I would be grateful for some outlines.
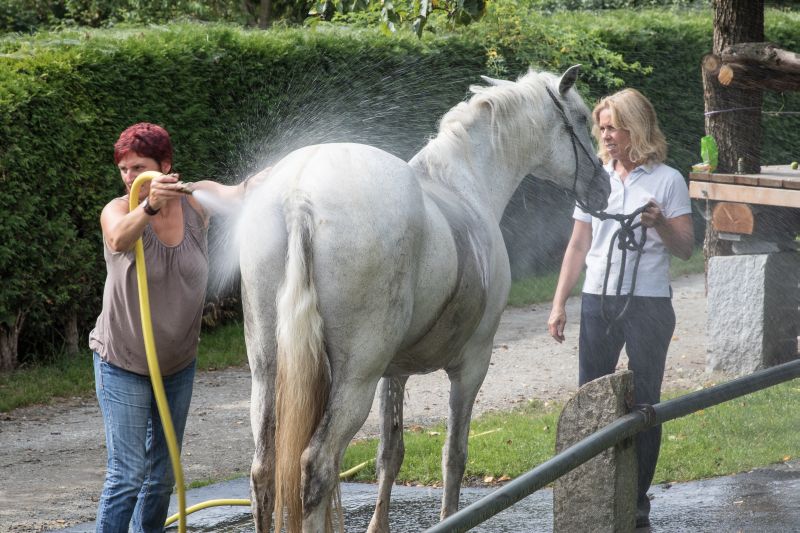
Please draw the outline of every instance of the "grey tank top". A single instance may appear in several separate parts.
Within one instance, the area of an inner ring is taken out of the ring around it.
[[[153,332],[161,374],[167,376],[186,368],[196,357],[208,276],[208,256],[207,231],[202,216],[192,207],[187,198],[181,198],[184,223],[184,238],[177,246],[166,246],[158,238],[150,226],[146,226],[142,237],[147,275]],[[141,321],[134,250],[123,252],[111,252],[104,240],[104,256],[107,268],[107,276],[104,289],[102,310],[93,329],[89,335],[89,345],[104,361],[136,374],[149,375]]]

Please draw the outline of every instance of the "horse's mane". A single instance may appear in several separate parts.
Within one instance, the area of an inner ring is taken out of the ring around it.
[[[417,156],[425,166],[428,176],[434,181],[447,183],[456,177],[449,170],[449,162],[455,159],[470,164],[472,156],[471,132],[477,127],[488,128],[491,150],[494,156],[516,170],[522,168],[530,153],[541,149],[540,126],[547,117],[548,102],[544,86],[551,86],[555,91],[558,78],[554,74],[530,71],[515,83],[510,82],[491,86],[471,86],[470,90],[475,94],[468,100],[457,105],[445,114],[440,121],[438,136],[430,140]],[[485,116],[483,109],[488,109],[489,122],[481,124]]]

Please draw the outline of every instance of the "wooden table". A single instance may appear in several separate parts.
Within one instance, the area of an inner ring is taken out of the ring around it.
[[[689,189],[691,198],[740,203],[800,208],[800,169],[796,170],[791,169],[789,165],[762,166],[761,174],[732,174],[693,172],[689,174],[690,180]]]
[[[756,229],[768,231],[773,230],[785,235],[797,230],[796,224],[798,211],[792,210],[800,208],[800,170],[791,169],[789,165],[763,166],[761,174],[732,174],[697,172],[690,173],[689,193],[691,198],[711,201],[713,206],[711,217],[714,228],[720,232],[735,234],[753,235]]]

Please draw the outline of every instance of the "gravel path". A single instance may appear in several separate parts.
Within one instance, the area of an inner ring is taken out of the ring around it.
[[[0,415],[0,532],[33,532],[62,528],[93,520],[104,474],[105,452],[101,417],[95,398],[64,399],[55,405],[24,408]],[[546,401],[565,399],[577,389],[577,324],[579,301],[573,297],[568,303],[567,341],[559,345],[546,334],[547,305],[524,308],[509,308],[504,314],[497,334],[492,364],[475,405],[475,415],[492,410],[508,410],[530,399]],[[199,373],[186,433],[182,460],[186,482],[236,477],[247,473],[253,450],[248,414],[250,377],[248,368],[237,368],[220,371]],[[705,339],[706,303],[703,278],[701,274],[679,278],[673,282],[677,325],[667,362],[665,389],[693,389],[720,377],[705,372],[706,343]],[[404,409],[406,425],[428,425],[446,419],[448,384],[444,372],[436,372],[428,375],[413,377],[408,382]],[[377,435],[377,415],[374,408],[358,437]]]

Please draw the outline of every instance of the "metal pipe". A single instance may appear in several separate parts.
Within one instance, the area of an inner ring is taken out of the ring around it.
[[[721,384],[654,405],[656,425],[694,412],[787,381],[800,377],[800,358],[796,360],[759,371],[749,375]]]
[[[691,413],[795,378],[800,377],[800,358],[732,381],[651,406],[647,405],[638,406],[637,410],[623,416],[497,490],[445,519],[428,530],[427,533],[443,533],[467,531],[543,487],[612,446],[650,427]]]
[[[647,416],[642,411],[635,411],[621,417],[590,436],[576,443],[552,458],[460,511],[427,530],[427,533],[459,532],[467,530],[479,524],[524,498],[597,455],[607,448],[647,427]]]

